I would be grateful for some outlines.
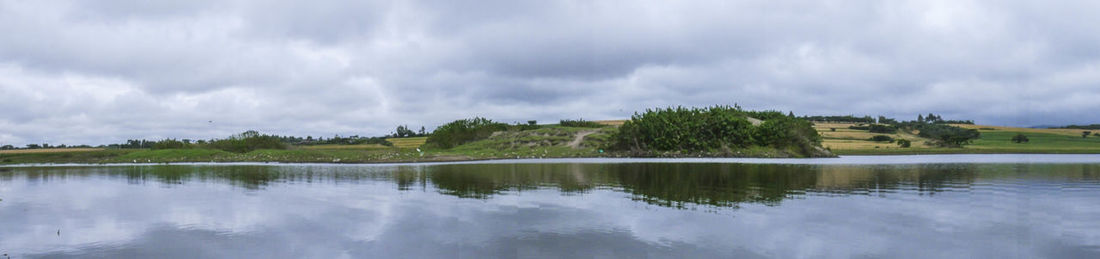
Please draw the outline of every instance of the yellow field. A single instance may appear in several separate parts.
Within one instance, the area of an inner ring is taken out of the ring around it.
[[[313,150],[346,150],[377,149],[385,149],[390,147],[385,146],[378,144],[365,144],[353,145],[331,144],[324,145],[319,145],[301,146],[302,149]]]
[[[394,147],[401,148],[417,148],[423,145],[426,141],[427,137],[408,137],[406,138],[391,138],[385,139],[390,142],[393,143]]]
[[[593,121],[602,125],[615,126],[620,126],[624,124],[627,120],[602,120],[598,121]]]
[[[98,151],[105,150],[102,148],[50,148],[46,149],[30,149],[8,150],[0,150],[0,154],[17,154],[40,153],[53,153],[76,152]]]
[[[933,146],[926,144],[928,140],[909,133],[899,131],[897,134],[890,134],[872,133],[865,130],[858,130],[850,129],[847,127],[857,125],[852,123],[815,123],[815,128],[823,138],[822,146],[834,150],[852,150],[856,149],[860,150],[873,149],[902,149],[895,143],[869,141],[869,139],[876,135],[886,135],[896,139],[903,139],[910,140],[912,146],[908,149],[932,148]],[[837,129],[833,132],[831,129]]]

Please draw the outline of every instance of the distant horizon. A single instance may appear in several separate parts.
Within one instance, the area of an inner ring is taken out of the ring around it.
[[[865,115],[909,119],[928,112],[984,124],[1021,127],[1100,123],[1100,36],[1092,24],[1100,24],[1100,1],[1063,1],[1039,4],[1029,1],[956,1],[816,2],[691,0],[667,2],[549,0],[533,2],[367,1],[157,1],[45,0],[0,2],[0,122],[0,144],[24,145],[34,143],[115,143],[124,139],[220,138],[249,129],[283,135],[383,135],[397,125],[433,127],[455,119],[478,116],[506,122],[625,118],[645,108],[739,104],[746,109],[792,111],[801,115]]]
[[[115,142],[103,143],[50,143],[46,142],[36,143],[27,143],[17,144],[0,142],[0,146],[7,145],[11,145],[17,148],[24,148],[32,144],[40,145],[43,144],[49,144],[55,147],[59,145],[74,146],[83,146],[98,147],[124,143],[129,140],[145,140],[156,141],[168,139],[172,139],[181,140],[186,139],[194,141],[201,140],[208,140],[224,138],[244,132],[249,131],[256,131],[262,134],[290,137],[312,137],[329,138],[337,136],[342,137],[349,137],[353,136],[366,137],[386,137],[393,133],[370,134],[354,133],[338,134],[304,135],[282,134],[275,132],[269,132],[253,129],[245,129],[223,136],[218,136],[207,138],[198,138],[183,136],[175,136],[151,138],[126,138]],[[1090,125],[1096,123],[1053,125],[1016,126],[1006,125],[984,124],[979,121],[974,121],[974,125],[993,126],[1000,126],[1026,128],[1053,128],[1077,125]],[[844,116],[865,117],[869,116],[876,119],[879,116],[848,114],[796,114],[797,117],[818,116]],[[407,126],[414,129],[418,129],[423,126],[429,133],[440,125],[426,126],[428,125],[416,126],[409,124],[399,124],[391,127],[392,130],[399,126]],[[630,120],[629,116],[625,118],[593,119],[578,118],[593,121],[615,121]],[[536,120],[540,125],[556,124],[560,120],[564,120],[568,118],[542,121]],[[916,115],[911,119],[900,118],[885,116],[886,118],[893,119],[900,121],[912,121],[916,120]],[[502,121],[494,120],[494,121],[513,124],[524,123],[531,120],[515,121]],[[963,118],[944,118],[948,120],[970,120]],[[458,118],[459,119],[474,118],[470,117]]]

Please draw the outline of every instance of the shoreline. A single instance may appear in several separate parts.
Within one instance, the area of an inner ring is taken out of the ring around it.
[[[982,164],[1002,164],[1025,163],[1033,164],[1082,163],[1100,163],[1100,154],[1068,154],[1000,153],[998,154],[902,154],[880,155],[848,155],[826,158],[742,158],[720,157],[690,157],[668,158],[640,157],[584,157],[562,158],[502,158],[438,161],[378,162],[285,162],[230,161],[208,162],[150,162],[128,163],[54,163],[8,164],[0,165],[0,168],[91,167],[157,166],[162,165],[217,166],[422,166],[476,164],[572,164],[605,163],[613,164],[628,163],[715,163],[813,165],[877,165],[937,164],[977,163]]]

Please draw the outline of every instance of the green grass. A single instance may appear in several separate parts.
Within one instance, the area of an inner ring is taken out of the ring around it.
[[[982,137],[961,148],[906,148],[884,149],[859,149],[833,150],[840,155],[894,155],[917,154],[987,154],[1010,153],[1059,154],[1100,154],[1100,137],[1091,136],[1087,138],[1062,134],[1014,131],[1008,130],[980,130]],[[1014,143],[1010,139],[1017,134],[1023,134],[1031,140],[1027,143]]]
[[[979,149],[1008,150],[1039,152],[1071,153],[1076,152],[1100,153],[1100,137],[1093,137],[1083,138],[1079,136],[1069,136],[1057,134],[1043,133],[1031,133],[1007,131],[981,131],[982,137],[966,148]],[[1010,138],[1018,134],[1023,134],[1028,137],[1030,141],[1026,143],[1013,143]]]
[[[139,152],[139,150],[102,150],[98,151],[74,152],[44,153],[29,153],[7,154],[0,154],[0,164],[19,164],[42,163],[105,163],[115,158],[135,152]]]

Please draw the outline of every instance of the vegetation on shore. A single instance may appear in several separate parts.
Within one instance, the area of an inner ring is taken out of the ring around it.
[[[777,111],[747,111],[735,106],[716,106],[708,108],[685,108],[681,107],[651,110],[635,115],[620,127],[610,146],[615,149],[626,151],[635,156],[648,156],[658,152],[694,152],[706,154],[718,154],[713,156],[740,156],[744,153],[738,151],[754,148],[772,148],[783,151],[790,157],[811,157],[832,156],[832,154],[820,147],[821,138],[808,121],[789,116]],[[764,120],[758,126],[750,122],[750,118]]]
[[[607,157],[828,157],[834,154],[853,155],[996,153],[1100,153],[1100,132],[1074,128],[1044,129],[1017,128],[975,125],[970,121],[946,120],[936,114],[920,115],[916,121],[900,121],[884,117],[826,116],[800,117],[776,111],[747,111],[735,106],[716,106],[705,108],[671,108],[651,110],[636,114],[630,120],[612,121],[561,120],[558,124],[539,124],[535,121],[512,125],[483,118],[464,119],[445,124],[430,133],[423,128],[416,132],[403,125],[390,135],[378,137],[341,137],[323,138],[265,135],[255,131],[249,131],[222,139],[205,140],[169,139],[159,141],[137,140],[102,147],[30,145],[25,150],[3,145],[0,151],[0,164],[71,163],[254,162],[325,163],[374,163],[456,161],[515,158]],[[827,119],[833,121],[812,121],[808,119]]]

